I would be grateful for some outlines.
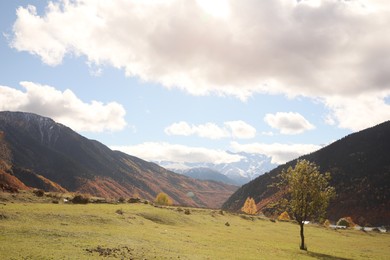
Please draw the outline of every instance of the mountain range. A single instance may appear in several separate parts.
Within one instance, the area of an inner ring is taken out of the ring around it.
[[[30,113],[0,111],[0,184],[4,186],[12,186],[23,189],[30,187],[43,189],[47,191],[56,191],[63,192],[67,191],[85,193],[97,196],[112,198],[139,196],[146,199],[153,200],[159,192],[166,192],[176,204],[200,207],[218,208],[238,187],[211,181],[202,181],[172,172],[161,167],[154,163],[147,162],[141,159],[118,151],[114,151],[97,141],[85,138],[64,125],[57,123],[51,119]]]
[[[335,187],[338,196],[330,203],[327,217],[334,221],[342,217],[351,216],[355,222],[361,225],[390,225],[390,120],[378,125],[347,136],[317,151],[286,163],[256,178],[236,191],[223,205],[224,210],[239,211],[247,197],[255,198],[258,210],[267,213],[268,205],[273,202],[277,201],[280,197],[277,189],[269,186],[275,182],[275,178],[282,170],[295,165],[298,159],[305,159],[315,163],[320,167],[321,172],[330,172],[332,177],[330,184]]]
[[[186,175],[191,175],[195,178],[204,179],[209,179],[237,185],[242,185],[271,170],[279,165],[271,162],[271,158],[261,154],[254,154],[242,152],[236,153],[228,151],[228,153],[240,156],[242,159],[236,162],[228,163],[183,163],[168,161],[155,162],[159,164],[159,165],[172,171]],[[226,178],[216,175],[216,173],[222,174],[228,178]],[[195,171],[197,174],[193,175]],[[212,176],[211,173],[215,173]]]

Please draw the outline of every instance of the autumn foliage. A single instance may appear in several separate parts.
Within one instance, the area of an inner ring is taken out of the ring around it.
[[[279,215],[278,220],[281,221],[289,221],[290,219],[290,217],[288,213],[286,212],[288,211],[285,211]]]
[[[257,213],[257,209],[256,204],[253,198],[249,197],[248,197],[245,202],[242,208],[241,207],[241,211],[247,214],[253,215]]]
[[[161,192],[156,196],[155,202],[156,204],[168,206],[173,204],[173,203],[172,199],[165,193]]]

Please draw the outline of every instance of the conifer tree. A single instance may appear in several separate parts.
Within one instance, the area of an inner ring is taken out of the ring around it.
[[[242,208],[241,207],[241,211],[247,214],[253,215],[257,213],[257,209],[256,204],[253,198],[249,197],[248,197],[245,202]]]

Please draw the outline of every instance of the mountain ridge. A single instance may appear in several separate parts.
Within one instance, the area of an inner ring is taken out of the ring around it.
[[[234,182],[240,185],[245,184],[253,179],[278,166],[278,164],[272,163],[270,158],[265,155],[261,154],[254,154],[242,152],[236,153],[228,151],[228,153],[241,156],[241,160],[236,162],[226,163],[200,163],[179,163],[170,161],[166,161],[156,162],[161,166],[178,173],[183,174],[187,171],[198,168],[207,168],[214,171],[218,172],[224,175]]]
[[[5,173],[29,183],[31,187],[44,188],[43,182],[47,188],[53,189],[87,193],[99,196],[116,198],[120,197],[139,196],[152,201],[159,192],[166,192],[178,204],[192,206],[216,208],[220,206],[237,187],[220,183],[195,180],[185,176],[171,172],[153,163],[147,162],[139,158],[117,151],[113,151],[106,146],[95,140],[90,140],[80,135],[64,125],[60,124],[49,118],[30,113],[5,111],[0,113],[0,130],[3,134],[0,159],[4,165]]]

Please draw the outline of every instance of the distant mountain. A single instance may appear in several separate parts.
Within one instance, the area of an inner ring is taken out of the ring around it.
[[[167,170],[157,165],[118,151],[113,151],[99,142],[85,138],[64,125],[59,124],[48,118],[29,113],[15,112],[0,112],[0,185],[12,185],[22,188],[26,186],[55,191],[72,191],[92,194],[98,196],[117,198],[139,195],[144,198],[152,200],[160,192],[166,192],[177,204],[202,207],[219,207],[238,187],[215,182],[196,180]]]
[[[228,152],[242,157],[241,161],[230,163],[223,163],[219,164],[207,163],[182,163],[172,162],[166,161],[158,162],[159,165],[166,168],[178,173],[182,173],[182,174],[191,169],[202,168],[207,168],[223,174],[235,183],[242,185],[263,174],[278,166],[278,164],[271,163],[271,158],[261,154],[253,154],[242,152],[238,153]]]
[[[201,168],[193,168],[188,170],[184,170],[182,174],[195,179],[203,180],[207,180],[220,182],[233,185],[239,185],[236,182],[224,175],[216,171],[209,168],[199,167]]]
[[[300,157],[300,159],[305,159],[316,163],[320,168],[321,172],[330,172],[332,176],[331,185],[335,187],[338,195],[336,199],[331,202],[328,213],[328,218],[336,220],[341,217],[350,216],[357,222],[362,225],[366,224],[377,225],[390,225],[390,120],[374,127],[352,134],[321,149],[313,153]],[[239,189],[224,203],[223,208],[227,210],[238,211],[244,203],[245,199],[249,196],[254,198],[257,204],[258,210],[265,210],[267,205],[278,198],[277,190],[268,186],[275,181],[272,179],[284,169],[295,165],[297,160],[293,160],[257,178]]]

